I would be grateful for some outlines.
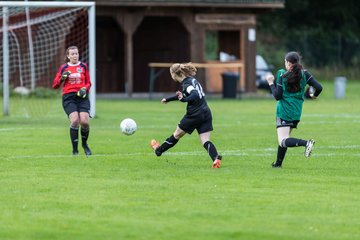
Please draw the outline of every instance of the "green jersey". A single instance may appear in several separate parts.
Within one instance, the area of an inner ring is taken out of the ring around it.
[[[302,71],[302,78],[300,81],[300,91],[293,93],[287,92],[287,78],[283,76],[286,72],[286,70],[282,69],[277,72],[276,79],[276,84],[282,85],[283,94],[281,99],[277,101],[277,105],[276,116],[282,119],[289,121],[300,120],[302,111],[302,107],[304,100],[304,96],[305,88],[307,83],[304,71]]]

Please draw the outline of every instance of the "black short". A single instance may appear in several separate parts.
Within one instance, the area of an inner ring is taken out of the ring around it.
[[[299,124],[300,120],[296,120],[290,121],[282,119],[278,117],[276,117],[276,128],[283,127],[297,128],[298,122]]]
[[[184,116],[178,125],[180,129],[181,129],[187,133],[190,134],[196,129],[199,135],[200,134],[214,130],[213,129],[212,122],[212,115],[210,110],[208,110],[194,116],[190,115],[184,115]]]
[[[90,102],[87,96],[85,98],[81,98],[76,95],[76,93],[67,93],[69,94],[64,94],[62,97],[62,102],[63,108],[66,113],[68,116],[73,112],[77,111],[78,112],[85,112],[90,113]]]

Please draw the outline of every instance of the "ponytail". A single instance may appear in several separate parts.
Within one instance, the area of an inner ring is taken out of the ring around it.
[[[300,82],[302,78],[302,70],[303,68],[301,64],[299,63],[294,63],[291,68],[285,75],[285,76],[287,79],[287,91],[291,93],[294,93],[300,91]]]
[[[287,91],[291,93],[294,93],[300,91],[300,82],[302,78],[302,71],[303,67],[300,63],[300,57],[299,53],[292,51],[293,52],[288,52],[285,56],[285,60],[291,63],[291,67],[288,71],[288,72],[283,76],[287,78]]]

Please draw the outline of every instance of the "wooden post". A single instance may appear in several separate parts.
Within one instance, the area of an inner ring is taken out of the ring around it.
[[[143,18],[143,14],[132,14],[123,12],[116,15],[116,20],[125,33],[125,52],[124,56],[125,70],[125,90],[128,96],[131,96],[133,92],[133,87],[134,83],[133,74],[134,69],[133,68],[133,35],[140,24]]]
[[[205,31],[204,27],[200,24],[199,24],[194,21],[195,17],[193,14],[194,13],[190,13],[186,12],[188,13],[183,14],[181,18],[181,20],[185,28],[188,30],[190,38],[190,57],[191,57],[190,61],[195,62],[205,62],[205,57],[204,53],[205,45]],[[196,76],[206,90],[206,86],[205,71],[198,71]]]
[[[255,26],[250,26],[248,27],[244,27],[243,35],[244,51],[243,50],[244,58],[243,57],[244,61],[245,70],[244,68],[245,76],[245,91],[250,92],[255,92],[256,90],[256,68],[255,64],[256,52],[256,33]]]

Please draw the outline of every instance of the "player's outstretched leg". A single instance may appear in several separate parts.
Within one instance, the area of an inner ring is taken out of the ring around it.
[[[175,138],[174,135],[172,135],[168,138],[160,145],[155,139],[151,140],[150,144],[152,148],[157,156],[161,156],[163,152],[164,152],[176,145],[176,144],[178,141],[179,140]]]

